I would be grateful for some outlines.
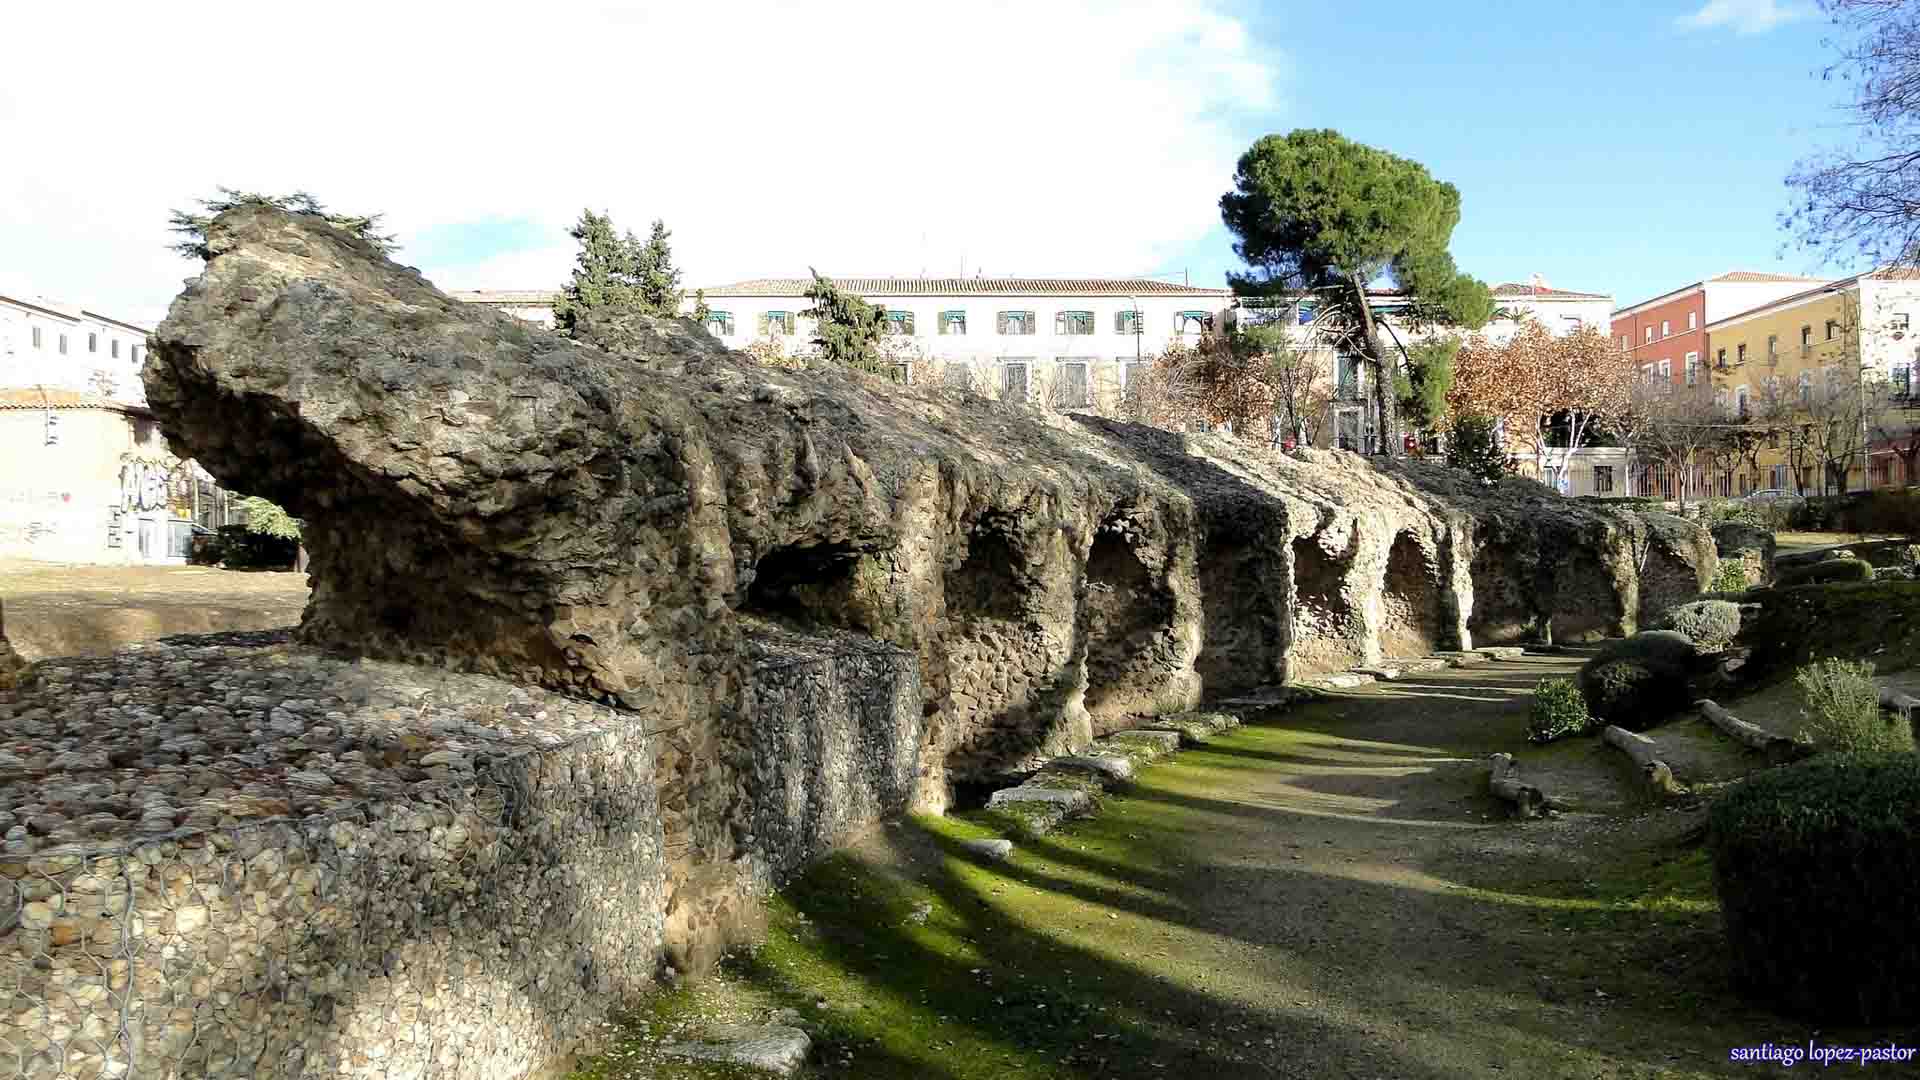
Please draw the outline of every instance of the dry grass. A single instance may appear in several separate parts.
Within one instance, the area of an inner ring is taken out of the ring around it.
[[[128,644],[175,634],[274,628],[298,623],[309,592],[306,575],[287,572],[246,572],[187,566],[97,566],[5,559],[0,561],[0,600],[4,600],[6,634],[16,650],[27,660],[64,655],[101,655]]]

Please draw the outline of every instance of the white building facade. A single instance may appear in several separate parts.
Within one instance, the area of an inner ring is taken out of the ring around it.
[[[146,359],[148,329],[130,322],[49,299],[0,296],[0,555],[79,563],[184,563],[197,521],[204,529],[223,522],[227,496],[193,463],[171,457],[147,404],[139,369]]]

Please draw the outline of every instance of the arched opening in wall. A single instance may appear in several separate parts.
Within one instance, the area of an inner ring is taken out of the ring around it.
[[[1618,634],[1622,609],[1622,595],[1605,567],[1588,550],[1588,557],[1564,559],[1552,568],[1550,627],[1554,643],[1578,643],[1595,641]]]
[[[1087,653],[1086,707],[1094,713],[1109,705],[1125,709],[1146,695],[1175,664],[1168,632],[1174,608],[1172,593],[1158,580],[1123,535],[1103,529],[1091,547],[1085,573],[1085,597],[1082,614]]]
[[[1383,656],[1393,658],[1423,657],[1438,648],[1444,635],[1438,572],[1432,560],[1412,533],[1401,532],[1390,547],[1384,578],[1381,604],[1380,643]]]
[[[1197,571],[1202,611],[1203,640],[1193,666],[1209,696],[1251,689],[1274,682],[1280,675],[1280,663],[1284,646],[1281,612],[1273,600],[1273,584],[1283,572],[1264,547],[1241,540],[1213,539],[1200,550]]]
[[[1300,537],[1293,541],[1293,631],[1288,666],[1290,675],[1319,673],[1344,668],[1365,658],[1359,619],[1345,588],[1354,548],[1350,543],[1343,558],[1330,556],[1310,537]]]
[[[780,547],[768,551],[757,561],[741,612],[797,627],[835,627],[874,633],[887,600],[887,573],[872,551],[847,544],[829,543]]]
[[[1476,547],[1469,566],[1474,598],[1467,626],[1475,646],[1525,641],[1535,635],[1535,610],[1531,602],[1533,586],[1528,579],[1533,563],[1527,552],[1503,543],[1489,542]]]
[[[953,617],[1018,621],[1023,615],[1032,586],[1024,569],[1025,561],[1007,530],[990,519],[984,519],[975,525],[968,539],[966,556],[958,565],[947,570],[944,585],[948,613]]]

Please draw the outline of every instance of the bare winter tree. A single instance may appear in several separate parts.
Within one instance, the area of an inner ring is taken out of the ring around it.
[[[1920,5],[1908,0],[1818,0],[1833,29],[1826,43],[1838,51],[1838,59],[1823,70],[1823,79],[1845,81],[1854,88],[1849,111],[1852,139],[1843,145],[1824,148],[1797,163],[1786,180],[1797,196],[1781,217],[1782,226],[1804,247],[1835,261],[1867,260],[1877,265],[1920,265]]]
[[[1694,465],[1704,464],[1708,449],[1716,443],[1728,422],[1708,386],[1678,386],[1664,379],[1642,379],[1632,389],[1629,408],[1633,415],[1631,446],[1637,460],[1647,466],[1679,477],[1675,494],[1683,507],[1693,494]]]

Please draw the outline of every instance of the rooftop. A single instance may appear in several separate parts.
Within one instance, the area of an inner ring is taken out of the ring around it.
[[[862,278],[830,278],[839,289],[863,295],[895,296],[1028,295],[1055,296],[1127,296],[1134,295],[1181,296],[1226,298],[1232,294],[1229,289],[1189,286],[1148,279],[1007,278]],[[811,278],[761,278],[708,287],[703,290],[708,297],[800,296],[811,285]]]
[[[1497,299],[1517,299],[1526,298],[1580,300],[1612,300],[1611,296],[1607,294],[1575,291],[1553,288],[1549,286],[1510,282],[1492,286],[1492,295]]]
[[[0,388],[0,410],[14,410],[59,408],[64,409],[97,409],[145,415],[146,410],[138,406],[119,401],[97,393],[51,388]]]
[[[1817,296],[1844,292],[1855,287],[1862,279],[1920,281],[1920,269],[1888,267],[1836,280],[1781,278],[1775,280],[1806,280],[1820,282],[1814,287],[1777,298],[1725,317],[1708,324],[1708,329],[1726,326],[1769,311],[1795,306]]]
[[[1742,270],[1732,270],[1672,289],[1644,300],[1616,309],[1613,314],[1617,317],[1628,314],[1686,292],[1701,289],[1711,284],[1824,283],[1826,278]]]

